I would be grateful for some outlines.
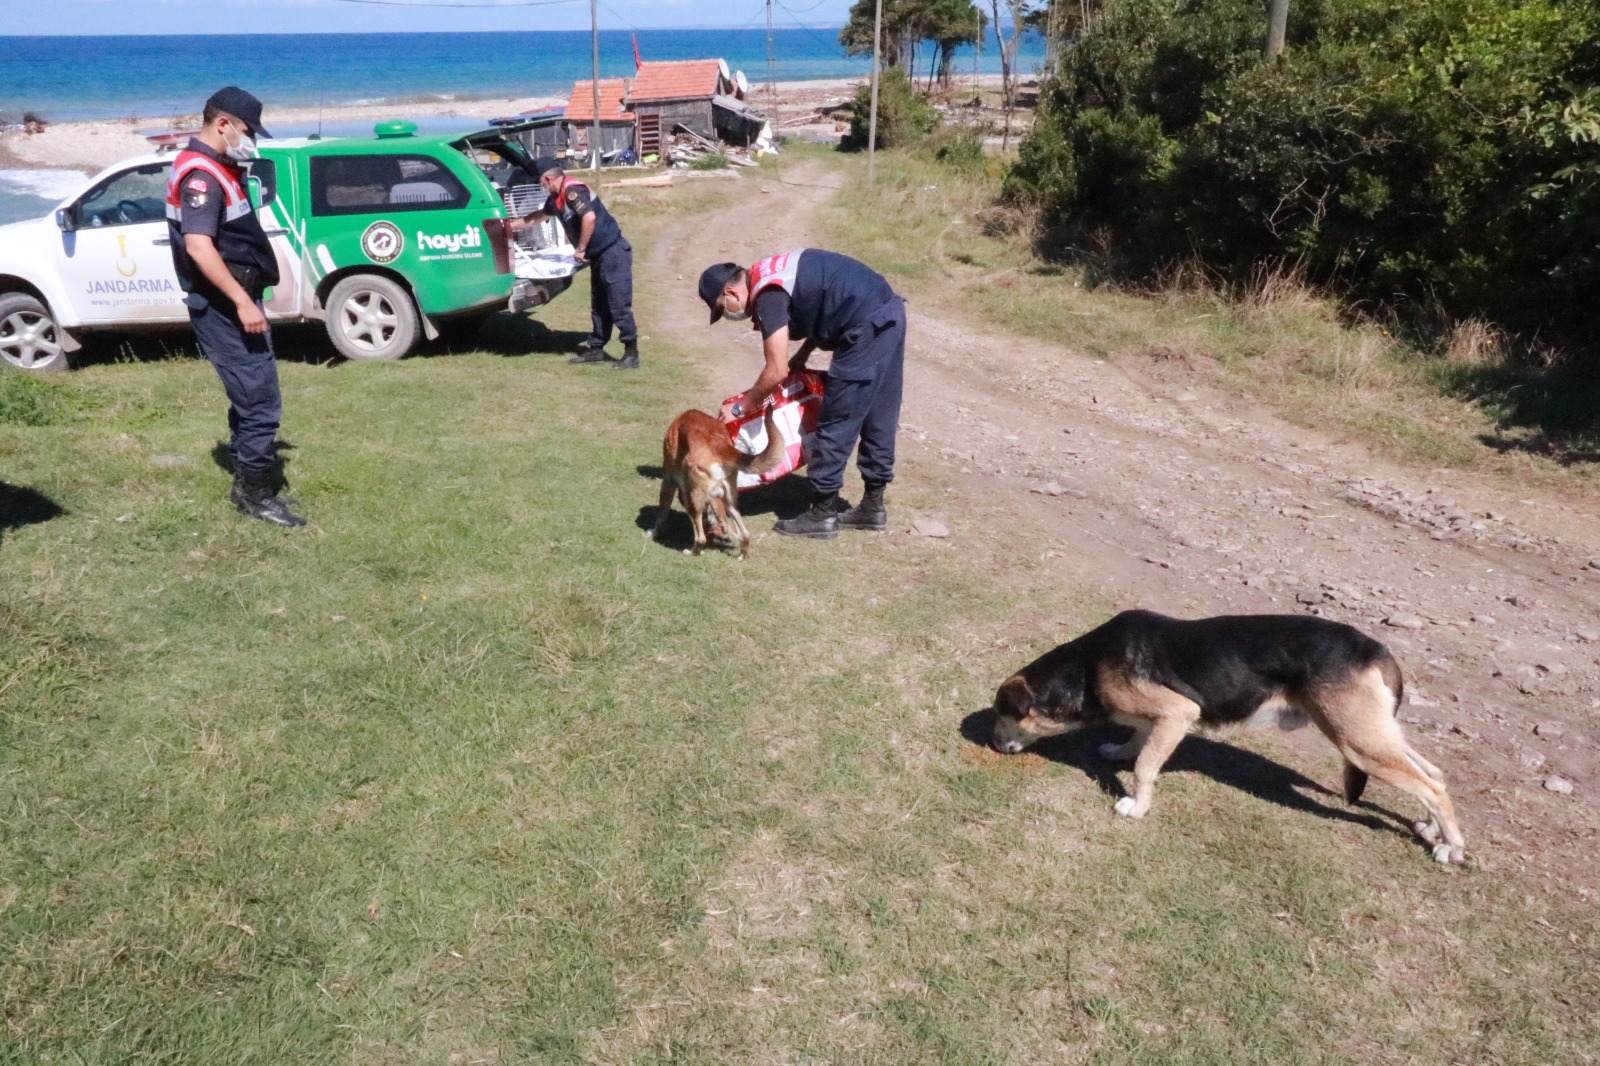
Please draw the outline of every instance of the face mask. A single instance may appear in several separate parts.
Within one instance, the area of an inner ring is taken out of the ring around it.
[[[237,142],[227,141],[227,146],[225,150],[227,157],[236,162],[243,162],[256,158],[258,154],[256,144],[253,138],[241,134]]]
[[[737,312],[724,311],[722,317],[731,321],[738,322],[747,321],[750,317],[750,311],[748,309]]]

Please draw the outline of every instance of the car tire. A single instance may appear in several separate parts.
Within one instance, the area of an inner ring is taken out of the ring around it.
[[[13,369],[35,373],[64,371],[69,368],[68,354],[62,344],[62,334],[48,306],[30,294],[13,292],[0,295],[0,363]]]
[[[359,361],[393,360],[401,358],[413,348],[419,334],[419,315],[410,294],[397,282],[378,274],[356,274],[343,279],[334,286],[326,302],[326,329],[335,348],[346,358]]]

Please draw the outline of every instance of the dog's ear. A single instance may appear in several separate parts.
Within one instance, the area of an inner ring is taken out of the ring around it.
[[[1015,674],[1001,684],[994,703],[994,709],[997,714],[1018,719],[1026,718],[1035,712],[1036,701],[1026,678],[1020,674]]]

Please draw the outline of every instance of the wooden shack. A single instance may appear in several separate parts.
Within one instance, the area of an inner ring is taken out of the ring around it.
[[[610,159],[619,153],[636,150],[636,128],[634,112],[628,109],[626,102],[629,86],[628,79],[617,78],[600,80],[600,148],[603,159]],[[566,148],[574,159],[588,161],[590,138],[594,130],[594,90],[592,80],[575,81],[563,118],[567,137]]]
[[[717,138],[713,98],[719,95],[732,95],[734,87],[721,60],[641,62],[627,93],[627,103],[637,118],[637,150],[641,158],[660,153],[665,139],[680,125],[709,140]]]

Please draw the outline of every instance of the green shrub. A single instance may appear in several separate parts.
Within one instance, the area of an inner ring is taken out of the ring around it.
[[[912,86],[906,74],[898,68],[889,68],[880,75],[876,144],[879,149],[907,146],[920,140],[937,128],[940,122],[939,112]],[[872,112],[870,82],[858,87],[853,101],[850,131],[840,144],[843,149],[851,151],[865,150],[868,146],[869,118]]]
[[[928,137],[926,147],[937,162],[957,170],[977,173],[985,170],[988,165],[988,158],[984,151],[981,137],[971,129],[945,127]]]
[[[1265,20],[1260,0],[1106,0],[1090,37],[1064,53],[1060,75],[1043,89],[1037,124],[1025,139],[1007,193],[1041,208],[1050,252],[1063,253],[1092,234],[1111,231],[1122,269],[1143,273],[1194,256],[1226,275],[1242,277],[1264,260],[1297,262],[1315,281],[1338,283],[1361,297],[1437,304],[1454,315],[1484,314],[1523,332],[1556,326],[1574,333],[1600,323],[1594,292],[1600,277],[1600,4],[1595,0],[1298,0],[1291,11],[1289,47],[1280,62],[1260,58]]]

